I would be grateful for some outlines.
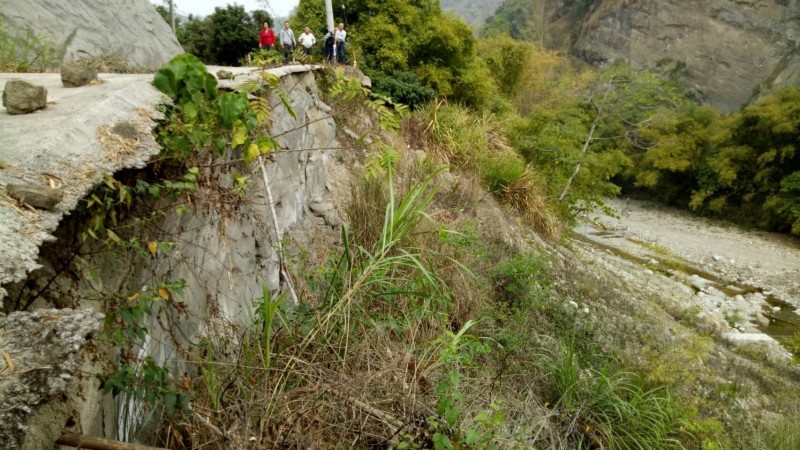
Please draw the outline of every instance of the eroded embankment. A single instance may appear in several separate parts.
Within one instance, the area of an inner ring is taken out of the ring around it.
[[[92,217],[72,210],[97,186],[110,186],[105,198],[111,206],[124,203],[115,175],[135,186],[156,171],[148,162],[161,151],[153,136],[160,103],[167,99],[152,86],[153,75],[102,75],[98,84],[68,90],[63,88],[58,74],[21,75],[50,89],[50,102],[47,109],[25,116],[0,115],[0,185],[26,183],[49,186],[63,191],[63,199],[53,211],[36,210],[3,195],[0,200],[0,286],[9,291],[5,307],[32,309],[54,306],[105,311],[121,308],[129,315],[107,317],[105,331],[124,328],[129,335],[104,335],[104,340],[125,338],[122,352],[135,351],[139,358],[152,357],[157,365],[170,358],[175,373],[184,373],[178,355],[182,345],[226,321],[247,320],[252,312],[252,298],[262,294],[262,281],[277,291],[281,283],[278,242],[290,235],[293,241],[302,243],[321,235],[318,229],[338,214],[326,200],[328,149],[335,147],[335,127],[330,108],[321,101],[312,66],[295,65],[269,70],[285,98],[264,94],[271,114],[268,131],[277,145],[263,173],[242,162],[241,154],[232,151],[221,157],[200,154],[191,161],[197,182],[192,195],[148,201],[129,213],[128,221],[110,237],[121,240],[113,245],[84,236]],[[66,423],[69,430],[90,435],[126,439],[131,428],[141,423],[140,410],[132,399],[102,394],[97,376],[108,373],[109,348],[93,344],[80,363],[80,369],[59,392],[48,392],[49,402],[39,409],[23,405],[20,417],[6,423],[15,440],[28,449],[50,448]],[[15,351],[10,352],[11,366],[0,361],[0,370],[20,377],[18,384],[35,386],[24,377],[40,373]],[[237,78],[219,83],[222,90],[262,77],[260,72],[246,68],[230,68]],[[129,324],[149,293],[176,301],[152,306],[153,314]],[[133,245],[145,245],[156,242],[149,257],[136,256]],[[150,329],[143,342],[137,342],[134,329]],[[272,180],[271,204],[264,189],[264,179]],[[24,416],[35,410],[27,422],[32,432],[26,432]],[[56,317],[42,322],[50,327],[61,320]],[[235,179],[243,182],[237,194]]]

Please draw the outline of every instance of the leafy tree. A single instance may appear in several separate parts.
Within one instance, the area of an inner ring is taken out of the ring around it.
[[[210,63],[214,62],[211,55],[213,48],[211,29],[212,23],[207,19],[200,19],[194,16],[190,15],[186,23],[176,29],[176,35],[185,52],[192,54],[196,56],[205,62]]]
[[[766,96],[737,114],[731,115],[723,124],[724,134],[719,149],[707,158],[707,171],[699,174],[700,189],[693,195],[690,205],[693,209],[731,216],[762,227],[800,234],[800,144],[800,88],[787,87],[772,95]]]
[[[663,109],[654,116],[652,121],[646,124],[637,131],[646,148],[644,152],[635,152],[632,156],[636,167],[634,171],[635,187],[646,189],[662,201],[685,207],[689,204],[692,195],[699,187],[699,172],[707,169],[706,159],[717,147],[719,138],[717,130],[720,125],[721,116],[712,106],[689,103],[676,110]]]
[[[544,19],[541,15],[541,10],[535,9],[535,5],[529,0],[506,0],[497,9],[494,15],[488,18],[481,31],[481,37],[490,37],[502,34],[508,35],[516,40],[534,42],[540,41],[544,32],[542,25]]]
[[[212,45],[209,56],[214,63],[225,65],[235,65],[257,46],[257,35],[260,25],[253,16],[247,13],[242,5],[228,5],[224,8],[219,7],[209,16]],[[262,19],[269,19],[269,15],[265,11],[260,11],[257,16]]]
[[[326,15],[324,0],[318,1],[311,1],[301,0],[296,9],[293,16],[288,20],[297,27],[307,27],[311,28],[312,32],[317,33],[327,32]],[[340,22],[344,22],[343,18],[334,16],[336,23]],[[341,8],[336,8],[336,2],[334,2],[334,11],[337,12]]]
[[[241,5],[228,5],[224,8],[217,7],[213,14],[203,19],[190,15],[185,23],[176,18],[176,36],[186,52],[195,55],[207,64],[236,65],[251,51],[257,47],[258,31],[265,20],[274,26],[271,16],[265,10],[256,10],[248,14]],[[169,20],[168,10],[163,5],[155,5],[156,9],[165,21]]]
[[[434,89],[438,95],[447,96],[476,107],[486,104],[496,93],[487,68],[477,57],[476,42],[468,25],[442,11],[436,0],[353,0],[347,2],[346,9],[350,48],[358,53],[360,67],[375,80],[385,79],[395,72],[411,72],[428,87]],[[293,20],[299,24],[322,28],[324,17],[324,0],[301,0]],[[391,85],[397,93],[398,83],[384,83],[375,86],[377,91]],[[334,0],[334,9],[338,15],[343,14],[338,2]],[[344,17],[337,16],[336,21],[344,21]],[[380,92],[390,94],[388,90]]]
[[[414,108],[426,104],[436,96],[436,91],[422,82],[414,72],[406,71],[396,71],[387,75],[379,77],[373,80],[373,85],[376,91],[382,92],[390,97],[394,100]]]
[[[550,94],[556,98],[548,102],[548,106],[533,110],[529,118],[516,123],[512,128],[512,143],[532,162],[549,175],[551,194],[566,205],[577,205],[581,203],[602,203],[602,197],[619,194],[620,188],[614,179],[633,163],[629,154],[643,147],[644,143],[638,140],[634,132],[643,124],[651,120],[661,107],[673,105],[681,100],[680,93],[675,87],[648,73],[638,73],[623,64],[615,64],[596,75],[590,71],[577,74],[570,80],[563,80],[561,87]]]

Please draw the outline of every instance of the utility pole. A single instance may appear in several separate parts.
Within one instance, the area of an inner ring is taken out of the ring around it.
[[[174,4],[174,0],[169,0],[169,10],[170,24],[173,34],[175,34],[175,23]]]
[[[327,23],[328,31],[333,30],[335,25],[334,22],[334,16],[333,11],[332,0],[325,0],[326,14]]]

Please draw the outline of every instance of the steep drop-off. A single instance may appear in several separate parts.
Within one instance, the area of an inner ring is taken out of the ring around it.
[[[2,260],[10,267],[33,256],[43,241],[57,241],[43,247],[35,265],[24,264],[2,279],[13,300],[28,297],[33,310],[52,304],[83,309],[104,310],[103,301],[119,292],[140,292],[155,279],[184,280],[185,287],[177,305],[181,312],[172,320],[162,321],[156,311],[150,319],[151,335],[138,351],[140,356],[151,356],[160,363],[172,359],[197,336],[220,330],[226,323],[247,321],[252,315],[252,300],[262,293],[261,280],[276,292],[282,285],[278,240],[290,240],[301,246],[313,238],[322,240],[339,213],[326,198],[328,149],[335,147],[335,127],[330,108],[322,102],[311,66],[294,65],[273,70],[295,115],[275,95],[269,98],[272,115],[270,130],[280,148],[265,165],[266,177],[270,180],[272,198],[268,199],[260,171],[252,171],[251,187],[242,198],[231,194],[233,172],[245,170],[236,155],[207,161],[200,174],[206,182],[200,183],[188,214],[167,213],[154,226],[162,231],[156,238],[172,242],[169,258],[155,257],[150,260],[105,252],[85,260],[89,267],[96,267],[102,275],[94,280],[58,270],[63,261],[73,261],[80,238],[73,228],[80,220],[65,219],[53,233],[63,215],[76,207],[77,199],[88,188],[101,182],[98,172],[111,173],[129,167],[141,166],[141,160],[153,154],[149,146],[130,147],[126,151],[139,157],[135,160],[96,161],[83,153],[84,170],[93,173],[78,186],[69,185],[69,204],[44,218],[3,203],[3,225],[9,225],[10,216],[18,215],[20,225],[7,228],[10,239],[21,241],[19,234],[36,227],[38,239],[31,243],[33,252],[8,251]],[[98,390],[97,373],[102,373],[105,350],[91,353],[84,361],[70,353],[68,363],[81,368],[81,373],[70,376],[60,391],[48,390],[50,379],[41,375],[33,381],[24,375],[30,372],[23,359],[17,359],[18,376],[9,379],[17,384],[0,385],[0,397],[24,406],[24,412],[14,416],[10,429],[0,428],[0,436],[13,436],[13,442],[0,442],[0,448],[42,449],[51,447],[67,422],[76,424],[74,431],[90,435],[126,439],[131,429],[141,423],[138,416],[128,416],[130,404],[120,397],[115,401]],[[84,106],[87,112],[103,111],[108,123],[97,118],[63,126],[89,129],[88,139],[70,145],[104,147],[97,152],[109,155],[131,143],[90,132],[136,111],[145,116],[153,113],[160,97],[154,87],[136,78],[127,82],[107,83],[108,96],[115,99],[134,85],[145,94],[139,103],[106,103],[94,108]],[[260,76],[256,70],[232,68],[237,75],[236,81],[221,81],[220,86],[227,89]],[[15,165],[0,166],[0,183],[14,178]],[[12,283],[37,266],[42,267],[25,283]],[[24,312],[8,319],[38,323]],[[155,123],[143,118],[139,128],[149,130]],[[42,111],[41,119],[60,113],[54,109]],[[10,241],[0,241],[3,250],[16,249]],[[67,172],[56,172],[68,183],[74,183]],[[17,385],[32,386],[27,391],[9,390]],[[35,295],[43,286],[46,282],[49,294]],[[42,321],[42,334],[54,320]],[[152,136],[138,136],[136,140],[152,142]],[[0,150],[0,160],[14,155]],[[21,304],[12,300],[6,306],[13,309]],[[35,76],[57,79],[58,73]],[[3,347],[19,358],[22,353]],[[1,330],[10,331],[13,326],[4,324]],[[65,160],[54,158],[54,167]],[[10,127],[10,119],[1,124]]]

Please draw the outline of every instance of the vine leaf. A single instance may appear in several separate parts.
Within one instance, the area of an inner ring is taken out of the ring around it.
[[[254,142],[253,141],[248,147],[244,155],[244,158],[245,162],[249,162],[256,158],[260,155],[260,150],[258,145]]]

